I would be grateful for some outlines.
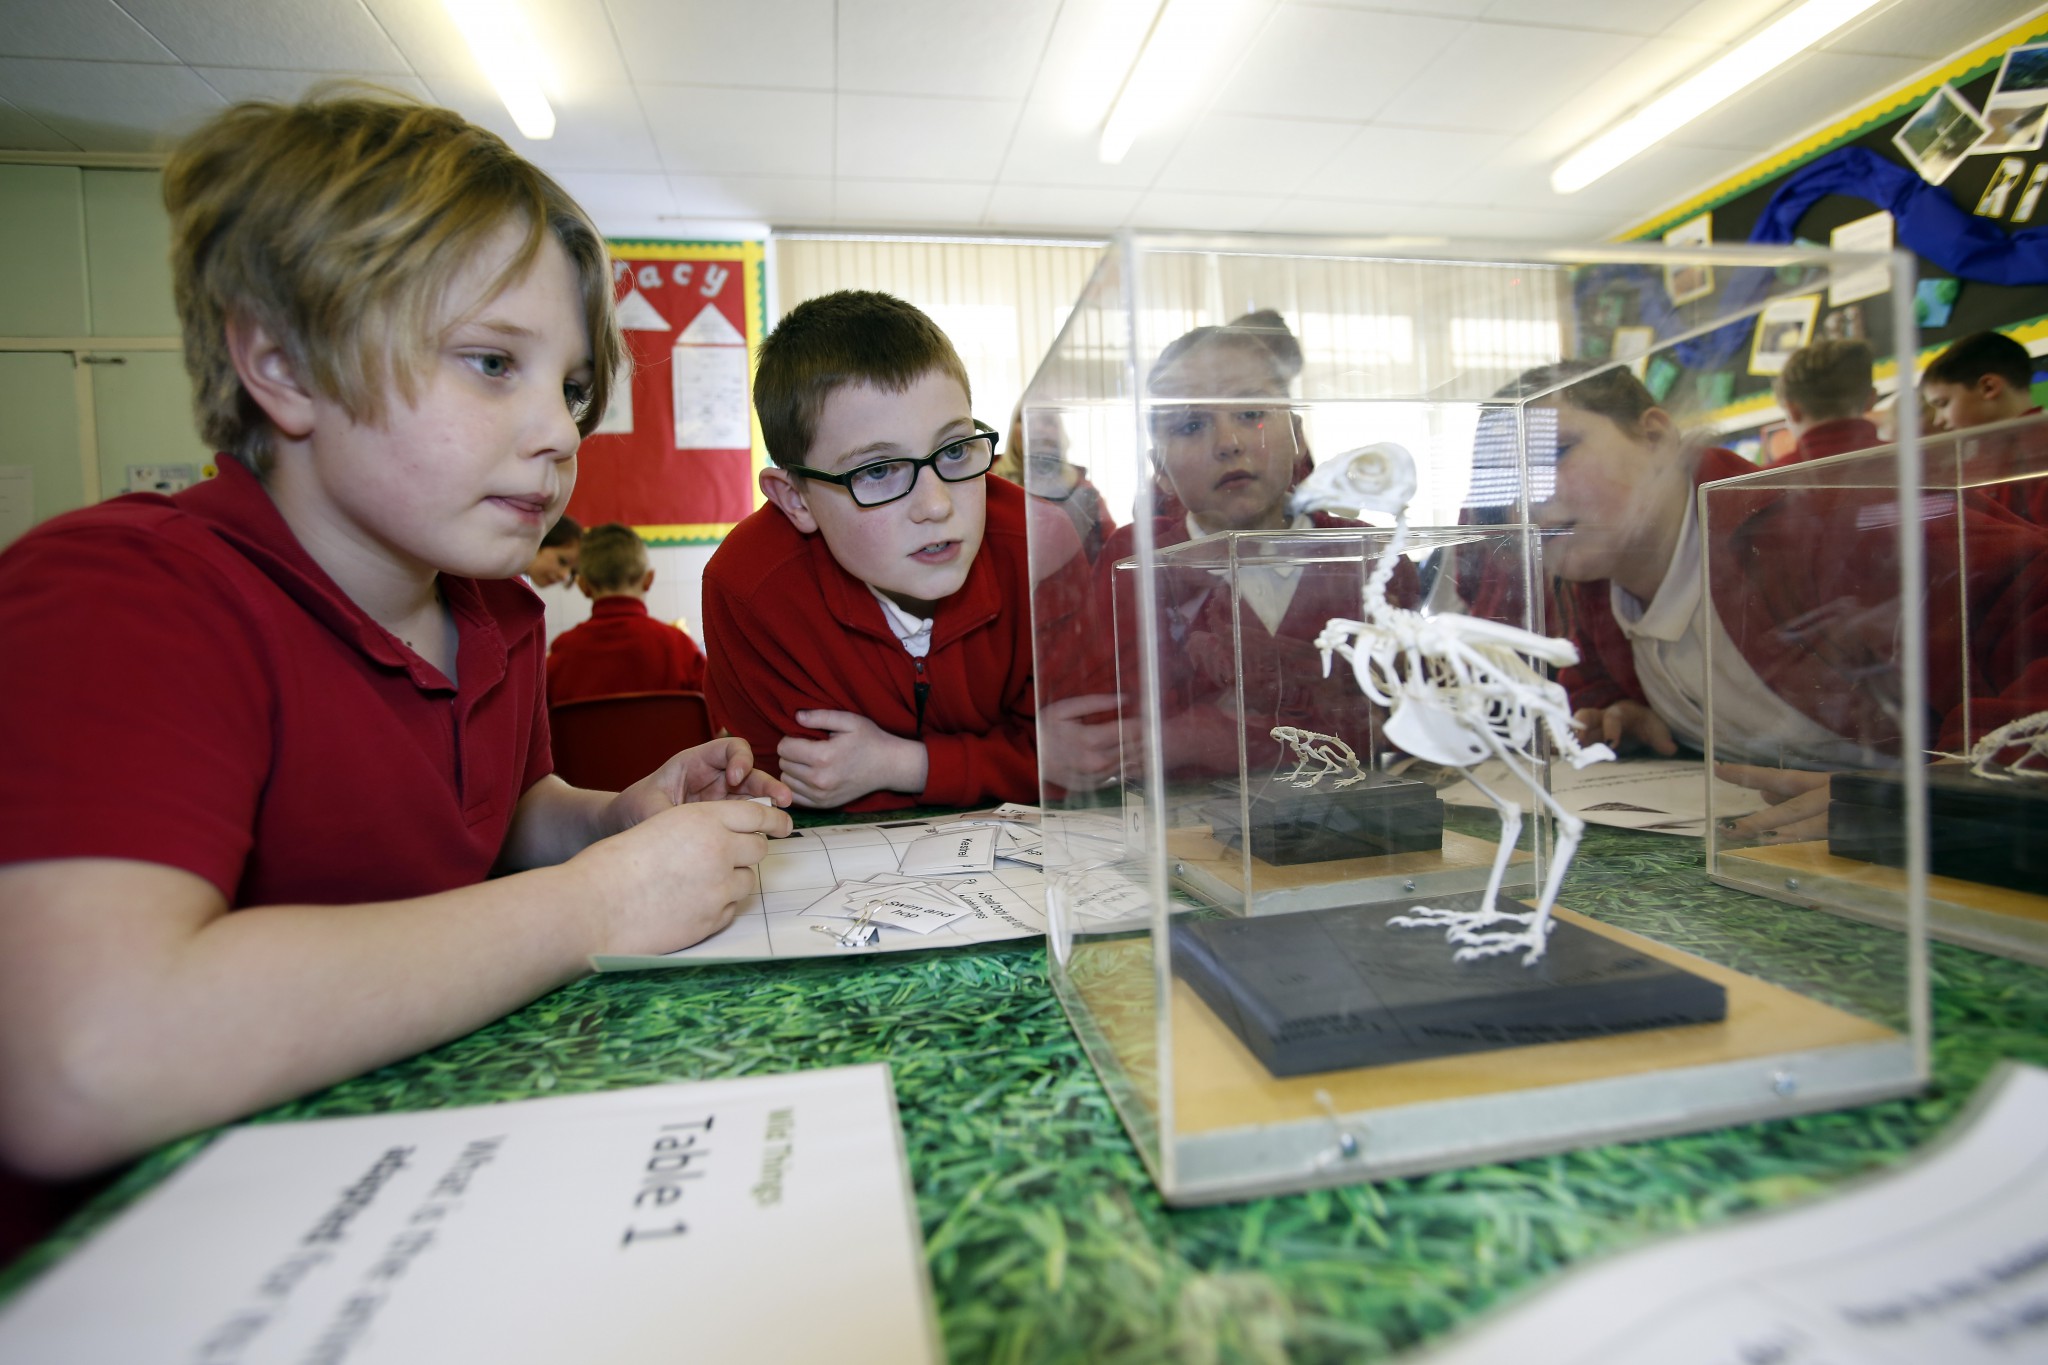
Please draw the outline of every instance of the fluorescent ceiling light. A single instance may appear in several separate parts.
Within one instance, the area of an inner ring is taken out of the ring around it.
[[[1551,185],[1558,194],[1575,193],[1738,92],[1873,7],[1879,0],[1808,0],[1714,62],[1580,147],[1552,170]]]
[[[1245,0],[1163,0],[1144,42],[1103,123],[1098,148],[1099,159],[1106,164],[1119,164],[1138,135],[1165,123],[1182,110],[1195,92],[1206,90],[1221,56],[1241,40],[1246,16],[1254,7]]]
[[[543,66],[536,41],[516,0],[444,0],[445,7],[522,135],[533,141],[552,138],[557,120],[543,90]]]

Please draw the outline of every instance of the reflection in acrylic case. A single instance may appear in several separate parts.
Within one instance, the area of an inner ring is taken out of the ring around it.
[[[1627,633],[1601,626],[1617,555],[1672,518],[1605,495],[1607,475],[1703,458],[1729,473],[1727,451],[1702,454],[1672,423],[1622,428],[1599,411],[1642,389],[1625,362],[1557,369],[1614,326],[1599,300],[1619,289],[1660,290],[1672,254],[1660,246],[1420,251],[1338,239],[1127,234],[1111,245],[1024,398],[1028,423],[1056,430],[1118,526],[1093,561],[1072,554],[1051,515],[1031,520],[1049,936],[1055,989],[1163,1193],[1178,1204],[1365,1179],[1832,1107],[1914,1091],[1926,1078],[1924,942],[1912,933],[1849,923],[1718,886],[1666,836],[1603,831],[1568,869],[1544,954],[1461,959],[1441,929],[1398,926],[1417,910],[1475,907],[1503,846],[1501,907],[1533,900],[1555,866],[1563,828],[1533,796],[1519,820],[1431,801],[1461,770],[1417,762],[1396,739],[1413,731],[1368,698],[1342,658],[1323,668],[1329,621],[1358,616],[1376,570],[1389,604],[1421,621],[1453,615],[1580,642],[1583,662],[1558,682],[1590,697]],[[1891,270],[1900,336],[1913,338],[1902,267],[1889,255],[1738,246],[1690,253],[1741,307],[1723,318],[1701,301],[1644,358],[1673,395],[1694,395],[1737,360],[1750,318],[1779,299],[1817,295],[1837,272]],[[1317,464],[1380,442],[1400,445],[1417,465],[1406,551],[1392,558],[1387,514],[1292,513],[1290,494]],[[1657,568],[1679,599],[1696,579],[1669,545]],[[1679,701],[1693,745],[1705,743],[1704,686]],[[1340,741],[1363,773],[1324,758],[1305,735]],[[1691,480],[1677,477],[1659,495],[1691,507]],[[1628,872],[1643,857],[1682,869],[1649,878]]]
[[[1736,668],[1763,682],[1761,693],[1732,688],[1716,696],[1709,737],[1713,757],[1771,768],[1782,789],[1812,788],[1811,817],[1775,830],[1714,820],[1708,860],[1716,881],[1878,924],[1900,926],[1916,912],[1905,862],[1912,831],[1923,831],[1927,846],[1926,924],[1935,937],[2048,965],[2048,744],[2048,537],[2048,418],[2032,418],[1928,438],[1904,526],[1923,554],[1926,608],[1920,738],[1905,734],[1906,621],[1892,572],[1900,530],[1893,447],[1859,451],[1710,486],[1702,492],[1710,587],[1719,599],[1752,602],[1713,643],[1712,677]],[[1758,716],[1774,703],[1792,720],[1776,733],[1759,733]],[[1925,782],[1925,815],[1908,820],[1912,787]],[[1815,733],[1855,740],[1828,748]],[[1816,640],[1812,631],[1820,619],[1834,623]]]

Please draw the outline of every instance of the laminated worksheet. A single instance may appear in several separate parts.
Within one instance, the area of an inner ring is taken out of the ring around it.
[[[1956,1129],[1903,1165],[1806,1206],[1760,1214],[1586,1266],[1516,1307],[1491,1317],[1421,1357],[1432,1365],[1739,1365],[1749,1361],[1786,1365],[1993,1365],[2048,1359],[2048,1127],[2048,1070],[2007,1062]]]
[[[1007,806],[975,815],[809,828],[772,843],[759,871],[760,890],[744,902],[731,927],[690,948],[666,955],[597,955],[591,960],[599,972],[942,948],[1041,936],[1045,933],[1043,843],[1035,807]],[[1081,889],[1071,899],[1075,915],[1085,919],[1132,913],[1128,886],[1106,886],[1097,894],[1085,874],[1121,853],[1117,822],[1092,816],[1106,836],[1061,865]]]
[[[531,1365],[765,1361],[887,1365],[943,1358],[888,1069],[865,1065],[430,1111],[239,1127],[228,1132],[0,1312],[0,1360],[65,1365],[158,1361],[208,1365],[406,1365],[427,1361]]]

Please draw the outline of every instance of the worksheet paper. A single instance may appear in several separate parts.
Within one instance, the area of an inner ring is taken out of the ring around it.
[[[1043,853],[1035,807],[1005,806],[992,813],[953,818],[907,820],[811,828],[772,842],[759,870],[760,891],[745,901],[731,926],[696,946],[666,955],[597,955],[591,961],[599,972],[955,947],[1040,936],[1045,933]],[[925,884],[966,905],[966,912],[950,918],[898,909],[877,914],[872,940],[851,944],[840,941],[859,913],[855,903],[877,877],[893,878],[906,890]],[[1068,899],[1071,913],[1087,921],[1132,913],[1128,887],[1082,879]],[[1062,871],[1076,875],[1122,855],[1121,841],[1091,841],[1083,854],[1063,853]],[[912,875],[905,866],[909,856],[915,865],[934,870]],[[964,874],[943,869],[961,866],[988,868]],[[1116,823],[1099,819],[1100,826],[1114,835]]]
[[[1563,1282],[1420,1358],[1429,1365],[1695,1365],[2006,1365],[2048,1359],[2048,1090],[2048,1070],[2008,1062],[1989,1081],[1976,1109],[1934,1147],[1905,1165],[1810,1206],[1758,1215],[1573,1271]]]
[[[1705,831],[1708,775],[1704,761],[1696,759],[1631,759],[1592,764],[1579,770],[1564,762],[1553,762],[1550,769],[1551,793],[1565,809],[1591,823],[1703,839]],[[1761,792],[1713,777],[1715,814],[1723,820],[1762,810],[1767,804]],[[1497,759],[1480,766],[1473,775],[1497,795],[1517,802],[1526,813],[1537,804],[1531,791]],[[1492,804],[1470,781],[1460,781],[1439,793],[1446,805],[1494,809]]]
[[[474,1361],[495,1365],[668,1362],[924,1362],[942,1357],[887,1067],[862,1066],[421,1112],[234,1128],[0,1312],[0,1360],[62,1365],[157,1361],[191,1365],[384,1365]]]

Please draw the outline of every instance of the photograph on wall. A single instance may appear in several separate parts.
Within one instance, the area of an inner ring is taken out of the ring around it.
[[[1713,269],[1704,263],[1665,267],[1665,284],[1671,303],[1682,304],[1707,296],[1714,291]],[[1704,247],[1712,244],[1711,213],[1704,213],[1664,234],[1663,240],[1668,247]]]
[[[1847,252],[1890,253],[1895,243],[1893,215],[1886,211],[1880,211],[1851,221],[1833,229],[1828,236],[1830,249]],[[1834,307],[1885,294],[1891,288],[1892,272],[1889,261],[1878,261],[1869,266],[1836,271],[1829,282],[1828,305]]]
[[[2003,58],[1998,75],[1985,101],[1986,113],[1998,108],[2029,107],[2048,107],[2048,44],[2031,44],[2010,49]]]
[[[1973,154],[2027,152],[2040,149],[2048,129],[2048,103],[2022,106],[2014,105],[1987,108],[1983,115],[1989,130],[1986,137],[1974,147]]]
[[[1812,337],[1820,303],[1817,293],[1786,299],[1780,299],[1767,303],[1757,318],[1749,367],[1751,375],[1772,376],[1781,374],[1791,354],[1807,345]]]
[[[1929,183],[1940,186],[1990,133],[1984,118],[1950,86],[1944,83],[1894,136],[1892,142],[1911,167]]]
[[[1647,326],[1627,326],[1618,328],[1613,333],[1612,354],[1615,360],[1634,361],[1649,354],[1655,340],[1655,330]]]

